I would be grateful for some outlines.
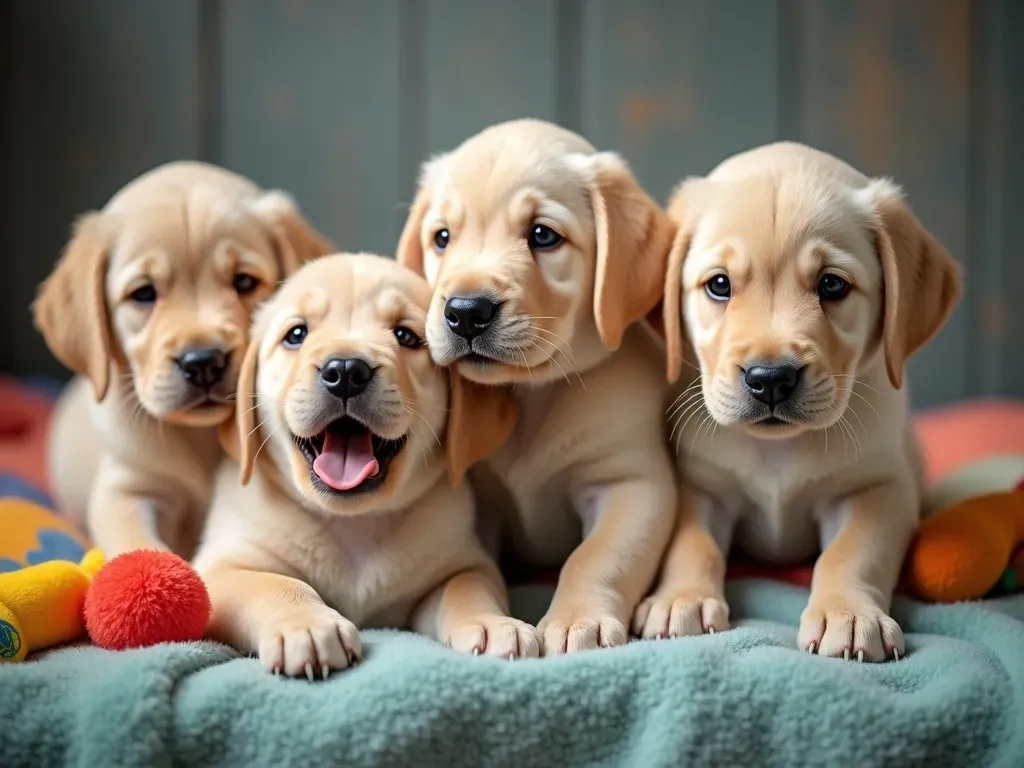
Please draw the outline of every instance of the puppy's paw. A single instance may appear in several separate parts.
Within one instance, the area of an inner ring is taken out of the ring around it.
[[[632,626],[634,635],[646,639],[689,636],[721,632],[729,629],[729,608],[723,596],[697,591],[676,591],[663,594],[655,594],[641,602],[634,614]]]
[[[798,644],[801,649],[823,656],[836,657],[859,661],[882,662],[890,658],[898,660],[905,654],[904,639],[900,626],[869,598],[854,594],[841,594],[817,597],[813,595],[802,615],[798,636]]]
[[[345,669],[358,661],[361,655],[361,645],[358,630],[354,624],[329,607],[321,605],[298,608],[275,618],[261,633],[259,644],[259,657],[264,668],[273,673],[296,677],[305,676],[311,681],[319,678],[326,679],[331,671]]]
[[[544,656],[554,656],[586,650],[624,645],[628,639],[627,631],[624,623],[614,616],[594,614],[589,615],[582,613],[550,613],[539,623],[538,628],[542,636],[542,651]]]
[[[453,627],[444,644],[459,651],[476,655],[488,655],[507,659],[528,658],[535,658],[540,655],[541,641],[538,631],[532,626],[516,619],[498,614],[477,616]]]

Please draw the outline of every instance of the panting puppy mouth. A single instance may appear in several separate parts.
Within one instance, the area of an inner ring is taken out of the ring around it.
[[[347,416],[330,423],[321,433],[306,438],[293,436],[296,445],[308,464],[314,485],[330,492],[343,494],[369,492],[377,489],[386,479],[390,464],[406,443],[407,435],[393,440],[378,436],[361,423]]]

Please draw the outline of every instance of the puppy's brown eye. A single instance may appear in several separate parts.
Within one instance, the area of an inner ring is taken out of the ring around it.
[[[415,333],[405,326],[399,326],[394,329],[395,336],[401,346],[408,348],[420,348],[423,344],[422,339]]]
[[[129,298],[134,302],[141,305],[147,305],[155,303],[157,296],[155,286],[148,284],[137,288],[129,294]]]
[[[720,274],[712,276],[705,284],[705,290],[707,294],[712,300],[722,302],[727,301],[731,296],[731,283],[729,279],[726,275]]]
[[[256,277],[244,273],[236,274],[233,280],[233,287],[239,295],[246,295],[252,293],[259,286],[260,282]]]
[[[291,349],[296,349],[301,346],[308,333],[308,327],[302,323],[291,328],[286,334],[282,342],[285,347]]]
[[[527,239],[530,250],[549,250],[558,246],[564,239],[560,234],[550,227],[538,224],[535,224],[531,226]]]
[[[823,301],[835,301],[844,298],[848,293],[850,289],[850,283],[838,275],[832,274],[825,274],[820,278],[818,286],[818,292],[819,298]]]
[[[443,252],[448,247],[450,240],[450,233],[447,227],[439,230],[434,234],[433,241],[435,249],[439,252]]]

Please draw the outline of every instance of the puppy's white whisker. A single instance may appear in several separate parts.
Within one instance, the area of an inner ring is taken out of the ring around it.
[[[419,418],[430,431],[438,445],[443,449],[443,445],[436,432],[423,415],[406,403],[406,409],[415,416]]]

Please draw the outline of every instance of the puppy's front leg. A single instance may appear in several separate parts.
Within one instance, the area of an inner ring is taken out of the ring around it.
[[[89,498],[87,513],[87,527],[93,542],[101,549],[108,560],[120,554],[139,549],[170,549],[161,536],[161,516],[174,516],[172,510],[158,508],[158,502],[141,477],[112,458],[106,457],[102,462]]]
[[[540,656],[540,638],[535,628],[508,615],[507,591],[498,569],[490,564],[464,570],[448,579],[427,596],[415,611],[412,624],[415,631],[433,638],[457,650],[475,655],[484,654],[510,659]]]
[[[272,573],[244,569],[224,564],[203,569],[202,574],[211,598],[213,613],[207,636],[226,643],[244,652],[257,652],[263,666],[269,671],[294,676],[304,675],[312,681],[318,673],[325,679],[331,670],[343,669],[355,663],[361,656],[361,645],[357,627],[325,603],[311,586],[295,578]]]
[[[655,575],[673,524],[676,489],[670,476],[623,481],[588,491],[597,498],[579,505],[596,507],[583,515],[586,520],[597,520],[582,542],[569,557],[562,569],[551,606],[539,625],[546,656],[595,648],[626,644],[627,624],[637,604],[649,588]]]
[[[814,568],[809,604],[802,614],[797,644],[804,650],[821,655],[879,662],[889,657],[898,659],[904,652],[904,639],[900,627],[888,614],[892,597],[918,517],[918,500],[913,481],[889,481],[848,497],[827,512],[821,520],[823,551]]]
[[[658,586],[653,594],[641,603],[634,614],[633,625],[634,634],[649,639],[703,634],[728,630],[729,609],[724,596],[725,556],[731,538],[733,518],[717,509],[712,499],[685,486],[680,489],[676,527],[663,564]]]

